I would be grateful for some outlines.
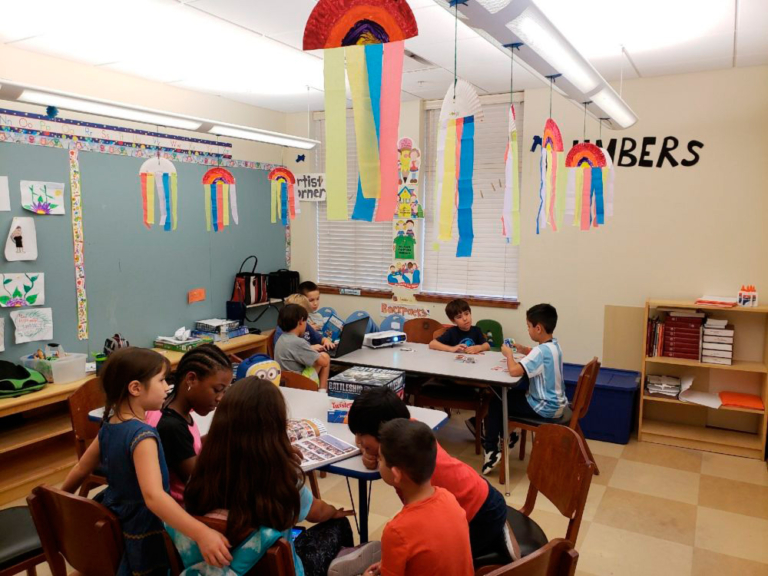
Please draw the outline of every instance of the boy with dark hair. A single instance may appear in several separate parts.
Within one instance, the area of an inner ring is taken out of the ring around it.
[[[568,403],[565,391],[562,354],[559,344],[553,334],[557,324],[557,313],[555,308],[549,304],[539,304],[530,308],[526,313],[528,335],[538,345],[532,348],[516,343],[517,350],[526,355],[519,363],[515,360],[512,349],[504,345],[501,350],[507,361],[507,367],[511,376],[522,378],[517,386],[509,391],[507,396],[508,412],[510,416],[532,417],[542,419],[559,419]],[[494,393],[485,422],[486,435],[483,442],[485,455],[482,471],[485,475],[497,466],[501,458],[499,443],[503,424],[502,405],[498,396]],[[510,448],[514,445],[517,437],[515,433]]]
[[[469,534],[472,553],[475,557],[503,548],[507,510],[504,497],[471,467],[465,463],[449,455],[437,442],[435,467],[431,480],[432,486],[443,488],[452,494],[464,510],[469,527]],[[373,469],[377,467],[381,444],[381,428],[390,421],[410,418],[408,407],[396,393],[387,387],[377,387],[366,391],[355,400],[350,409],[347,421],[351,432],[355,434],[356,442],[361,449],[365,468]]]
[[[284,370],[300,373],[316,382],[321,390],[327,389],[327,384],[330,367],[330,358],[327,353],[315,349],[303,338],[307,325],[308,312],[304,307],[297,304],[287,304],[280,311],[278,317],[278,326],[283,332],[275,345],[275,359]]]
[[[310,306],[309,321],[313,329],[317,331],[321,331],[323,327],[323,317],[318,311],[320,304],[320,293],[319,288],[313,281],[305,281],[299,284],[298,293],[306,296],[309,301]]]
[[[466,300],[460,299],[451,300],[446,306],[445,311],[447,317],[454,325],[438,338],[431,341],[429,345],[430,349],[438,350],[456,353],[476,354],[491,349],[480,329],[472,325],[472,319],[471,308]]]
[[[451,493],[430,483],[436,465],[437,443],[431,429],[423,423],[397,418],[385,424],[380,430],[381,448],[379,459],[379,470],[383,480],[397,489],[404,504],[403,509],[385,526],[382,537],[382,560],[367,569],[364,576],[471,576],[474,572],[465,513]]]

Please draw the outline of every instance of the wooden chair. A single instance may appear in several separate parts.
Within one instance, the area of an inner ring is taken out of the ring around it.
[[[590,460],[594,463],[594,458],[578,422],[587,414],[600,368],[600,361],[595,357],[583,368],[578,379],[573,401],[558,420],[549,420],[541,418],[526,418],[515,416],[510,418],[509,423],[510,429],[521,428],[519,459],[523,460],[525,456],[527,430],[535,432],[541,424],[558,424],[567,426],[577,432],[582,439]],[[503,450],[500,474],[500,482],[503,483],[508,469],[507,464],[507,450]],[[599,470],[595,463],[595,475],[599,475]]]
[[[503,333],[503,329],[501,325],[498,321],[490,319],[484,319],[478,321],[476,325],[487,339],[487,334],[490,333],[492,338],[488,340],[491,345],[491,350],[499,351],[504,341]]]
[[[295,576],[295,570],[292,552],[289,544],[285,539],[280,539],[270,547],[260,561],[244,575],[247,576]],[[170,576],[179,576],[184,569],[181,559],[170,535],[166,532],[164,537],[170,565]],[[226,533],[226,520],[203,517],[195,517],[209,527],[222,533]],[[236,540],[239,542],[246,538],[249,534],[245,534]]]
[[[32,518],[27,506],[18,506],[0,510],[0,576],[11,576],[26,571],[27,576],[36,576],[36,566],[47,561]]]
[[[264,334],[267,338],[266,345],[267,343],[267,354],[269,357],[274,359],[275,347],[275,342],[276,328]]]
[[[447,330],[446,326],[442,326],[442,327],[438,329],[433,333],[432,338],[434,340],[438,338],[444,334]]]
[[[100,423],[90,420],[88,415],[90,411],[104,406],[106,397],[101,382],[99,378],[91,378],[78,388],[69,399],[69,410],[75,437],[75,446],[78,458],[81,458],[90,444],[98,435]],[[107,480],[104,474],[95,473],[88,476],[84,481],[79,491],[80,496],[86,497],[93,488],[107,484]]]
[[[104,506],[92,500],[64,492],[55,488],[43,485],[34,488],[27,500],[45,555],[53,576],[67,576],[65,561],[81,574],[86,576],[116,573],[123,554],[123,538],[120,523],[116,516]]]
[[[403,329],[407,337],[407,342],[427,344],[432,340],[434,332],[444,326],[432,318],[424,318],[422,319],[412,319],[405,322]]]
[[[574,576],[578,559],[578,553],[570,541],[563,539],[555,539],[529,556],[505,566],[485,566],[475,572],[475,576]]]

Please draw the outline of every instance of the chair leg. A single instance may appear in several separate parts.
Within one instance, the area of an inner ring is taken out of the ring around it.
[[[481,433],[482,421],[481,410],[477,410],[475,416],[475,445],[476,455],[481,454]]]
[[[320,478],[326,478],[327,476],[327,472],[323,470],[321,470],[320,473]]]
[[[99,483],[86,481],[81,486],[78,495],[81,497],[87,498],[91,490],[92,490],[100,485]]]
[[[311,471],[308,475],[310,484],[311,491],[315,499],[321,499],[318,481],[316,476],[315,471]]]
[[[524,460],[525,456],[526,448],[527,430],[521,428],[520,437],[519,456],[519,460]]]
[[[598,466],[592,453],[588,443],[581,428],[578,422],[576,426],[576,431],[578,432],[582,439],[585,447],[590,459],[594,464],[594,475],[598,476],[600,473]]]
[[[508,446],[507,442],[503,442],[501,452],[501,459],[499,477],[499,482],[501,485],[505,485],[506,479],[506,475],[508,471]]]
[[[37,576],[36,566],[33,566],[29,568],[28,568],[26,572],[27,572],[27,576]]]

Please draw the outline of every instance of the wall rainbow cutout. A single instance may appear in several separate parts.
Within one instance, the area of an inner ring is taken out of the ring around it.
[[[158,197],[160,215],[157,222],[166,231],[177,230],[177,209],[178,205],[177,176],[175,166],[168,159],[158,158],[151,158],[143,163],[140,169],[140,174],[143,222],[148,229],[155,223],[155,196]]]
[[[291,171],[284,167],[279,167],[274,169],[267,175],[271,183],[271,222],[276,223],[279,215],[281,221],[284,226],[288,226],[289,220],[293,220],[300,211],[296,188],[295,184],[296,180],[294,175]]]
[[[206,231],[219,231],[230,224],[230,210],[232,220],[237,225],[239,221],[235,179],[231,172],[221,167],[215,167],[208,170],[204,175],[202,179],[205,206],[206,226]]]
[[[569,179],[567,193],[567,205],[569,215],[572,207],[574,216],[573,225],[579,225],[581,230],[588,230],[592,227],[597,227],[604,224],[605,207],[604,202],[604,174],[603,170],[608,164],[606,157],[602,150],[594,144],[585,142],[574,145],[568,153],[566,160],[566,167],[571,171],[575,172],[575,178]]]

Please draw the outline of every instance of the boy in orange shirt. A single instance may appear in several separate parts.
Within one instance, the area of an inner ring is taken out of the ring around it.
[[[443,488],[431,486],[431,477],[435,468],[437,444],[431,429],[423,423],[400,418],[386,423],[380,430],[379,471],[384,481],[398,490],[404,503],[403,509],[385,526],[382,538],[382,561],[369,567],[364,576],[470,576],[474,574],[466,515],[452,494]]]

